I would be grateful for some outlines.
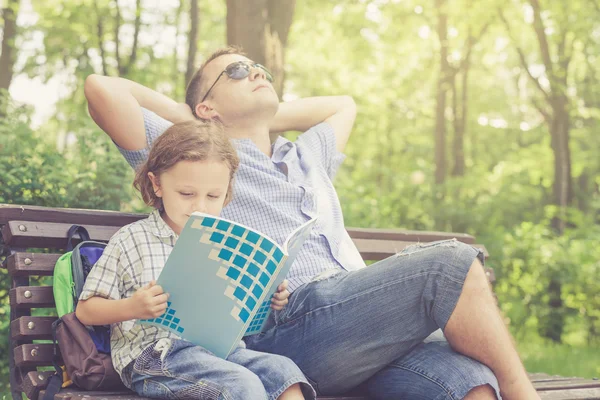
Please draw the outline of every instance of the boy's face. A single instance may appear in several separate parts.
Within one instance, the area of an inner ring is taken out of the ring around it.
[[[179,235],[191,214],[196,211],[218,216],[224,206],[230,179],[230,169],[225,163],[215,160],[207,160],[205,161],[182,161],[163,173],[157,178],[153,173],[149,173],[156,195],[162,199],[165,213],[163,217],[169,226]]]
[[[238,80],[230,78],[227,74],[223,74],[218,80],[210,92],[210,96],[203,102],[216,111],[223,122],[228,123],[249,119],[264,119],[270,121],[277,111],[279,104],[279,99],[272,85],[267,79],[266,74],[259,67],[251,68],[250,74],[246,77]],[[241,61],[252,63],[247,57],[235,54],[228,54],[219,57],[210,62],[205,68],[201,92],[201,99],[229,64]],[[198,116],[202,114],[197,111]]]

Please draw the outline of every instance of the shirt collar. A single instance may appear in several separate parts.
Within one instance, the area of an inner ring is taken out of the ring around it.
[[[294,144],[289,140],[280,135],[277,138],[275,142],[271,144],[272,154],[271,159],[276,162],[280,161],[283,157],[282,152],[286,152]],[[259,151],[255,143],[249,138],[234,139],[230,139],[238,151],[240,150],[243,151],[254,150]]]
[[[169,225],[163,220],[158,209],[156,209],[147,217],[146,222],[150,227],[151,233],[160,238],[178,237]]]

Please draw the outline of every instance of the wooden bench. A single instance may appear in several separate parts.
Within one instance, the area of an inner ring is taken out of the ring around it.
[[[6,256],[2,266],[8,270],[11,286],[9,294],[10,304],[10,328],[9,345],[10,383],[13,399],[22,399],[22,392],[30,399],[37,399],[42,397],[49,377],[53,372],[50,368],[53,350],[49,341],[51,337],[51,324],[57,317],[40,315],[50,313],[54,307],[53,295],[49,277],[65,243],[66,234],[72,223],[86,226],[93,240],[106,241],[122,226],[146,217],[147,215],[93,210],[67,209],[54,209],[41,207],[0,204],[0,255]],[[379,260],[394,254],[410,244],[452,238],[481,248],[486,252],[484,246],[476,244],[474,237],[464,234],[375,229],[350,228],[349,232],[365,260]],[[532,378],[543,399],[600,399],[600,382],[596,380],[554,377],[535,373]],[[87,392],[67,387],[55,399],[105,399],[110,400],[131,399],[142,399],[131,392]],[[367,399],[357,394],[335,399]],[[488,269],[488,277],[494,281],[493,271]],[[322,400],[334,398],[321,397]]]

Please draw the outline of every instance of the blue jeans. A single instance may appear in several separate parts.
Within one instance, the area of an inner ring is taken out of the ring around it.
[[[456,305],[468,270],[477,256],[483,263],[483,256],[477,249],[453,240],[411,246],[394,256],[357,271],[343,271],[321,276],[295,290],[289,299],[289,303],[282,311],[274,313],[265,332],[246,339],[248,348],[284,355],[294,360],[319,394],[328,395],[341,394],[360,385],[375,399],[462,399],[473,387],[489,384],[500,398],[498,382],[489,368],[470,358],[454,352],[443,338],[425,340],[434,332],[445,327]]]
[[[243,344],[232,352],[226,360],[217,357],[201,347],[184,340],[162,339],[150,346],[131,364],[125,369],[124,374],[129,382],[125,382],[132,390],[145,397],[167,399],[214,400],[276,400],[287,388],[299,382],[306,399],[313,399],[316,395],[298,367],[288,358],[272,354],[268,354],[246,349]]]

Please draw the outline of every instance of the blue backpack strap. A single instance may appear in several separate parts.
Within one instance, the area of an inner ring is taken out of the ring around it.
[[[66,251],[72,251],[74,247],[72,243],[72,239],[73,239],[75,235],[78,235],[82,242],[83,241],[89,241],[90,237],[88,231],[82,226],[76,225],[72,225],[67,234],[68,241]]]

